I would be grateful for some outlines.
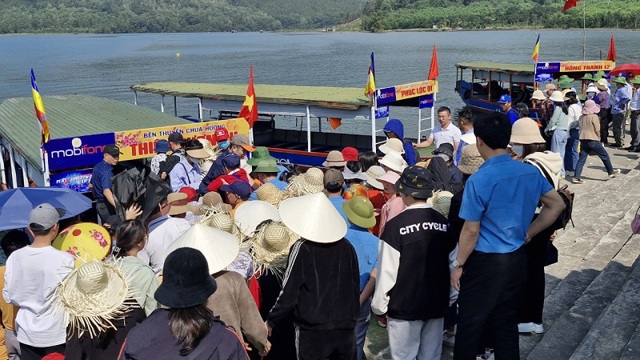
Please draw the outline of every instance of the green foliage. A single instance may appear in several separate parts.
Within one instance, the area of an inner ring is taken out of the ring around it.
[[[583,3],[586,1],[586,28],[637,28],[640,24],[640,1],[616,0],[598,1],[592,0],[582,0],[577,7],[569,10],[565,14],[561,10],[566,0],[372,0],[363,9],[362,29],[366,31],[381,31],[391,29],[435,28],[451,28],[480,29],[500,27],[576,28],[581,28],[583,24]]]
[[[0,4],[0,33],[59,32],[123,33],[128,32],[176,32],[229,31],[233,29],[240,31],[275,30],[285,28],[310,28],[332,25],[353,20],[359,16],[363,3],[359,0],[3,0]]]

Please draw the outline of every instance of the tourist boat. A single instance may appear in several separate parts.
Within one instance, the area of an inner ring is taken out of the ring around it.
[[[362,151],[377,151],[377,145],[387,140],[381,130],[389,117],[389,107],[404,106],[419,108],[418,132],[405,128],[405,134],[413,134],[411,140],[415,142],[419,135],[434,128],[434,100],[438,87],[437,81],[427,80],[408,84],[376,89],[375,97],[365,97],[363,88],[272,85],[255,84],[255,93],[260,116],[249,133],[254,145],[268,147],[272,156],[276,157],[280,163],[307,166],[321,166],[329,151],[352,147]],[[149,93],[161,95],[161,111],[164,111],[164,96],[173,96],[175,106],[177,97],[198,99],[198,118],[193,120],[213,125],[222,120],[236,118],[245,98],[247,85],[198,83],[165,82],[132,85],[136,105],[139,93]],[[422,118],[423,108],[431,111],[425,111],[427,116]],[[178,116],[178,109],[174,106],[175,116]],[[238,129],[228,129],[231,134]]]
[[[608,74],[615,66],[615,62],[606,60],[589,61],[541,62],[533,64],[518,64],[487,62],[465,62],[456,64],[457,72],[455,89],[465,104],[475,111],[485,112],[494,111],[501,111],[498,100],[501,96],[507,94],[511,96],[513,105],[523,102],[531,108],[531,97],[534,90],[538,88],[541,83],[547,83],[557,80],[560,76],[565,75],[575,79],[576,83],[586,74],[595,74],[600,71]],[[583,93],[585,84],[580,88]],[[535,116],[535,111],[530,115]]]

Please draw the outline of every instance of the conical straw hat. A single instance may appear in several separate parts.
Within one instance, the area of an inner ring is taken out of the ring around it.
[[[236,224],[242,233],[247,236],[252,236],[258,225],[266,220],[280,220],[277,208],[273,205],[264,201],[258,200],[254,200],[243,203],[243,205],[237,208],[234,218]]]
[[[235,260],[239,253],[240,248],[236,237],[224,231],[207,226],[203,224],[194,224],[191,228],[184,233],[167,248],[166,255],[167,256],[176,249],[186,247],[198,250],[206,257],[209,268],[209,274],[214,274],[226,268]]]
[[[321,243],[329,243],[336,242],[343,238],[347,231],[347,225],[344,219],[332,204],[325,194],[319,193],[287,199],[280,204],[279,212],[280,217],[285,225],[299,236],[310,241]]]

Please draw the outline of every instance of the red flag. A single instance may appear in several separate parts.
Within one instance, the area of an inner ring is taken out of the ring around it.
[[[432,55],[429,73],[428,78],[428,80],[435,80],[439,75],[437,52],[436,45],[434,45]]]
[[[250,67],[250,75],[249,82],[244,103],[243,104],[238,116],[245,119],[248,123],[250,128],[254,128],[253,127],[254,122],[258,120],[258,109],[255,94],[253,74],[253,67]]]
[[[563,8],[562,12],[566,12],[568,10],[573,7],[576,7],[579,0],[566,0],[565,4]]]
[[[615,62],[616,60],[616,52],[614,35],[612,34],[611,36],[609,50],[607,56],[607,60],[609,60]]]

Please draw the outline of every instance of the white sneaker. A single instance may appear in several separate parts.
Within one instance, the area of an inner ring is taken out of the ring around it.
[[[540,334],[544,333],[544,329],[542,325],[543,324],[536,324],[532,322],[528,323],[519,323],[518,325],[518,329],[519,333],[533,333]]]
[[[621,170],[620,169],[616,169],[610,174],[609,175],[610,178],[614,178],[621,173]]]

